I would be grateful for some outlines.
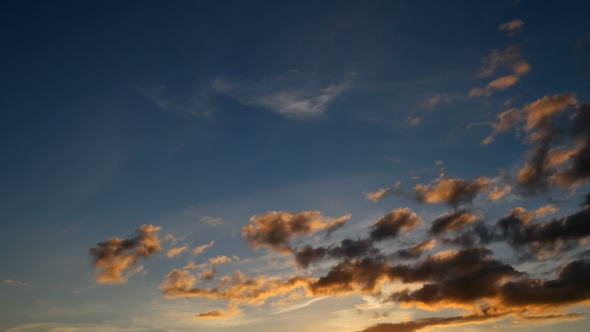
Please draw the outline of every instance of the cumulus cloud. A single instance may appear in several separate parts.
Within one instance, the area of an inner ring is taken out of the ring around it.
[[[216,78],[212,87],[218,92],[223,93],[243,104],[262,106],[287,117],[304,119],[323,115],[332,101],[351,87],[351,79],[354,73],[349,74],[339,83],[323,86],[314,81],[312,77],[303,75],[296,71],[290,71],[289,73],[275,77],[266,77],[259,81],[248,81],[225,77]]]
[[[274,211],[261,215],[253,216],[250,220],[252,224],[242,227],[242,236],[246,238],[248,245],[257,250],[261,247],[266,247],[272,251],[284,254],[289,254],[292,250],[289,241],[296,236],[301,236],[310,235],[320,230],[327,229],[332,230],[336,227],[341,226],[344,222],[350,218],[350,215],[345,215],[335,219],[323,217],[319,211],[308,211],[296,213],[291,213],[279,211]]]
[[[295,254],[295,261],[298,267],[302,268],[306,268],[311,264],[317,263],[327,258],[336,259],[352,259],[361,257],[367,255],[374,255],[380,252],[378,249],[374,248],[373,241],[367,238],[357,239],[343,239],[339,245],[332,245],[325,247],[319,247],[315,248],[309,245],[307,245],[300,249]]]
[[[467,180],[456,178],[450,178],[440,177],[435,185],[423,185],[419,184],[414,187],[413,198],[419,202],[425,202],[432,203],[443,202],[455,208],[461,204],[468,204],[480,193],[486,190],[492,182],[492,181],[484,177],[480,177],[472,180]]]
[[[136,266],[140,258],[147,258],[152,256],[161,249],[157,233],[162,228],[151,225],[143,225],[134,232],[138,235],[128,239],[111,238],[104,242],[100,242],[97,246],[90,249],[89,252],[93,260],[93,264],[98,270],[96,274],[96,280],[100,283],[124,283],[130,275],[123,275],[124,272]]]
[[[396,238],[400,230],[410,230],[422,223],[422,219],[416,215],[413,211],[406,207],[407,208],[399,208],[394,210],[377,220],[371,227],[370,236],[372,240],[379,241]]]
[[[211,288],[198,288],[192,287],[196,284],[197,280],[188,270],[177,270],[175,269],[168,274],[160,287],[163,291],[165,298],[203,298],[229,301],[229,308],[235,308],[239,305],[263,305],[269,298],[282,297],[287,296],[298,289],[306,286],[312,279],[306,276],[294,276],[284,279],[277,277],[271,277],[259,276],[251,278],[246,277],[240,271],[235,271],[233,276],[223,276],[219,284]]]
[[[502,51],[496,49],[491,51],[489,55],[482,60],[484,66],[480,69],[479,76],[482,77],[489,77],[493,75],[498,68],[505,68],[510,71],[510,75],[502,76],[491,81],[483,88],[476,87],[471,90],[468,96],[471,97],[485,96],[487,97],[492,95],[495,90],[503,90],[517,83],[520,78],[530,72],[531,66],[529,63],[522,59],[519,47],[512,45]]]
[[[432,224],[428,232],[433,235],[440,235],[449,232],[453,231],[457,231],[470,224],[477,220],[477,218],[471,211],[467,210],[460,210],[456,211],[452,211],[435,219]]]

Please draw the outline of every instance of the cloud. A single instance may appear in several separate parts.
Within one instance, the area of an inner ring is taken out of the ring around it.
[[[417,244],[409,248],[397,250],[392,256],[392,257],[406,260],[419,258],[424,252],[430,250],[434,248],[436,244],[435,240],[431,239]]]
[[[104,242],[99,243],[96,247],[91,248],[89,252],[93,260],[93,264],[98,270],[96,274],[96,279],[98,283],[125,283],[130,274],[123,275],[123,272],[130,269],[136,265],[140,258],[147,258],[152,256],[161,249],[157,233],[161,228],[153,225],[143,225],[135,231],[136,236],[128,239],[111,238]]]
[[[289,73],[275,77],[266,77],[257,82],[238,80],[226,77],[217,78],[213,84],[213,88],[218,92],[225,94],[243,104],[261,106],[287,117],[302,119],[316,117],[324,114],[331,102],[351,87],[351,78],[355,73],[348,74],[342,82],[322,87],[311,77],[305,76],[296,71],[290,71]]]
[[[507,307],[528,308],[539,308],[543,309],[561,307],[590,301],[590,272],[590,260],[577,260],[568,263],[560,270],[556,279],[550,280],[544,280],[529,278],[507,282],[500,287],[500,296],[502,305]]]
[[[26,282],[15,280],[7,279],[3,281],[4,284],[17,285],[26,287],[30,285],[28,282]]]
[[[552,117],[568,108],[569,107],[578,103],[574,93],[567,93],[559,95],[546,96],[536,101],[526,105],[524,109],[526,116],[526,121],[525,130],[529,131],[537,129],[545,129],[550,127]]]
[[[421,108],[427,108],[425,109],[435,110],[437,109],[439,105],[449,103],[451,98],[447,97],[439,96],[435,96],[426,99],[417,103],[417,106]]]
[[[379,241],[396,238],[400,230],[410,230],[422,223],[422,219],[417,216],[413,211],[406,207],[407,208],[399,208],[380,218],[371,227],[370,236],[372,240]]]
[[[492,182],[492,181],[484,177],[480,177],[473,180],[467,180],[456,178],[446,178],[441,176],[437,181],[435,186],[417,184],[414,188],[413,197],[416,201],[432,203],[443,202],[455,208],[459,205],[469,203],[480,193],[486,190]]]
[[[567,109],[569,107],[578,103],[573,93],[561,94],[563,95],[546,96],[536,101],[525,106],[523,110],[525,114],[526,122],[524,129],[528,134],[527,139],[534,144],[534,148],[528,152],[528,161],[518,172],[517,177],[519,189],[526,195],[530,195],[540,192],[547,192],[550,179],[565,187],[573,185],[577,180],[570,182],[562,180],[565,178],[558,174],[556,179],[551,179],[555,173],[558,166],[568,161],[570,155],[576,154],[583,150],[583,146],[572,149],[552,149],[552,146],[560,134],[558,130],[554,130],[553,117]],[[581,169],[585,169],[583,160]],[[573,118],[574,126],[577,119]],[[585,128],[582,132],[587,131]]]
[[[166,86],[160,85],[161,86],[149,87],[138,87],[138,91],[154,103],[159,108],[164,111],[184,116],[194,117],[195,116],[201,116],[211,120],[214,110],[209,100],[210,98],[208,89],[202,89],[196,90],[190,98],[185,98],[180,101],[169,96]]]
[[[414,290],[408,289],[394,292],[389,296],[389,300],[406,306],[415,305],[430,309],[445,307],[472,308],[476,304],[486,299],[493,299],[497,297],[500,285],[506,280],[520,274],[514,268],[491,257],[492,251],[485,248],[476,247],[455,251],[448,251],[435,254],[422,261],[417,262],[414,266],[395,266],[389,269],[389,274],[406,282],[419,282],[423,283],[422,287]]]
[[[218,225],[223,223],[223,219],[219,217],[203,216],[201,219],[211,226],[213,226]]]
[[[279,211],[277,212],[273,211],[262,215],[253,216],[250,220],[252,224],[242,227],[242,236],[246,238],[248,245],[257,250],[261,247],[266,247],[271,251],[288,254],[292,251],[289,241],[296,236],[301,236],[310,235],[322,229],[332,229],[342,224],[351,217],[348,214],[335,219],[322,217],[320,212],[316,211],[308,211],[296,213],[291,213]]]
[[[193,249],[191,252],[195,256],[200,254],[206,250],[206,249],[210,248],[214,245],[214,241],[212,240],[210,243],[199,246]]]
[[[232,260],[231,258],[224,255],[219,255],[221,256],[214,257],[209,259],[209,263],[212,265],[217,264],[223,264],[231,262]]]
[[[521,110],[516,108],[512,108],[497,115],[497,122],[491,124],[493,129],[492,133],[482,141],[481,145],[486,145],[492,142],[494,138],[495,134],[501,133],[509,130],[524,120],[524,112]]]
[[[501,187],[495,186],[494,187],[492,191],[487,197],[487,200],[495,201],[503,197],[511,191],[511,187],[510,185],[506,185]]]
[[[375,192],[366,192],[364,193],[366,198],[376,203],[381,199],[385,197],[399,195],[403,194],[403,190],[401,184],[401,182],[397,182],[393,188],[394,189],[388,188],[381,188]]]
[[[495,313],[493,308],[477,313],[462,316],[444,317],[434,317],[424,318],[412,321],[397,323],[383,323],[372,326],[362,330],[361,332],[414,332],[428,330],[434,327],[457,326],[462,325],[487,323],[505,317],[506,313]]]
[[[532,211],[532,213],[536,218],[540,218],[545,216],[545,215],[554,213],[560,210],[553,205],[551,204],[540,207],[538,210]]]
[[[251,278],[247,278],[240,271],[235,271],[233,277],[226,276],[221,279],[220,283],[212,288],[193,288],[197,280],[188,270],[177,270],[175,269],[168,274],[160,287],[163,291],[165,298],[203,298],[229,301],[228,308],[234,308],[239,305],[263,305],[269,298],[282,297],[286,296],[300,288],[305,288],[311,279],[305,276],[294,276],[284,279],[277,277],[271,277],[259,276]]]
[[[375,192],[366,192],[365,195],[366,198],[376,203],[382,198],[385,197],[393,195],[393,192],[391,188],[381,188]]]
[[[317,263],[327,258],[336,259],[349,259],[358,258],[367,255],[374,255],[380,252],[378,249],[374,248],[372,239],[363,238],[361,239],[343,239],[339,245],[331,245],[327,247],[319,247],[315,248],[309,245],[307,245],[300,249],[295,254],[295,262],[299,268],[306,268],[311,264]]]
[[[241,313],[241,311],[237,309],[230,310],[226,310],[216,309],[208,312],[195,315],[195,318],[200,319],[217,319],[231,317],[237,315]]]
[[[586,205],[579,211],[558,219],[532,223],[533,217],[541,217],[548,213],[555,212],[554,207],[548,205],[531,212],[519,207],[514,209],[507,215],[499,219],[494,225],[488,226],[482,223],[476,223],[467,231],[457,238],[445,242],[449,244],[456,244],[466,246],[472,246],[477,240],[482,244],[488,244],[494,242],[504,242],[513,248],[521,259],[540,258],[546,258],[572,249],[590,235],[590,227],[586,221],[590,219],[590,206]]]
[[[218,272],[217,268],[213,267],[211,267],[211,268],[203,270],[198,276],[202,279],[205,280],[213,280],[216,276]]]
[[[468,97],[473,97],[484,96],[488,97],[492,95],[495,90],[503,90],[517,83],[520,78],[521,77],[529,73],[531,69],[531,65],[523,59],[520,54],[520,50],[518,46],[512,45],[502,51],[496,49],[491,51],[489,55],[482,60],[484,66],[480,69],[479,76],[482,77],[489,77],[493,75],[498,68],[505,68],[510,71],[510,75],[502,76],[491,81],[483,88],[473,88],[468,95]]]
[[[572,124],[572,128],[569,133],[577,143],[578,146],[568,152],[568,161],[570,161],[569,167],[556,173],[552,179],[557,185],[563,188],[570,188],[579,186],[587,183],[590,179],[590,103],[585,103],[578,108],[576,112],[571,118]]]
[[[457,231],[470,224],[477,220],[477,218],[471,211],[467,210],[460,210],[456,211],[452,211],[435,219],[432,224],[429,230],[430,234],[438,236],[451,231]]]
[[[169,249],[166,255],[168,258],[172,258],[177,256],[188,249],[188,247],[186,244],[185,246],[174,248]]]
[[[498,28],[499,31],[504,31],[508,32],[511,37],[516,32],[521,30],[525,23],[521,20],[513,20],[515,21],[510,21],[499,25]]]

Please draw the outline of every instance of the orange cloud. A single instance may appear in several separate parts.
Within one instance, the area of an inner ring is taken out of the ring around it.
[[[186,245],[182,247],[174,248],[170,249],[166,254],[166,255],[168,258],[172,258],[177,256],[188,249],[188,246]]]
[[[134,232],[138,234],[134,238],[127,239],[111,238],[105,242],[98,243],[96,247],[91,248],[89,251],[93,259],[93,265],[100,270],[96,273],[96,282],[103,283],[124,283],[130,275],[123,275],[123,272],[130,269],[135,266],[140,258],[147,258],[152,256],[161,249],[157,233],[161,228],[153,225],[143,225]]]
[[[197,247],[192,250],[191,253],[196,256],[197,255],[201,253],[205,250],[212,247],[214,245],[214,241],[212,240],[210,243],[203,245]]]
[[[322,217],[320,212],[316,211],[310,211],[295,213],[281,212],[283,211],[273,212],[257,216],[253,216],[250,220],[252,224],[242,227],[242,236],[246,238],[247,243],[257,251],[260,247],[266,247],[270,250],[284,254],[289,254],[292,250],[289,242],[294,236],[310,235],[320,230],[327,229],[329,231],[342,226],[346,220],[350,219],[350,215],[345,215],[335,219]]]
[[[417,184],[414,189],[414,198],[418,201],[431,203],[444,202],[456,208],[460,204],[465,203],[469,203],[474,199],[476,195],[486,190],[492,182],[492,181],[484,177],[480,177],[470,181],[456,178],[446,178],[442,177],[437,180],[437,184],[433,186]]]
[[[467,210],[460,210],[458,211],[452,211],[444,215],[440,216],[433,221],[432,225],[429,230],[429,233],[435,235],[440,235],[448,232],[455,231],[459,230],[477,220],[477,218],[471,211]]]
[[[493,75],[499,67],[504,67],[510,70],[511,74],[500,77],[488,83],[485,88],[473,88],[468,95],[469,97],[486,96],[491,96],[495,90],[503,90],[517,83],[520,78],[530,72],[531,66],[528,62],[524,61],[520,55],[518,46],[510,46],[503,51],[497,50],[492,50],[489,55],[482,60],[484,66],[480,71],[479,76],[484,77],[489,77]]]
[[[370,200],[376,203],[382,198],[385,197],[390,196],[394,193],[393,192],[391,188],[381,188],[375,192],[369,192],[365,193],[365,197]]]
[[[502,187],[495,186],[491,193],[488,195],[487,199],[490,200],[494,201],[499,199],[503,197],[511,191],[511,187],[510,185],[506,185]]]
[[[287,296],[294,291],[300,288],[306,288],[309,282],[314,279],[304,276],[294,276],[284,279],[277,277],[271,277],[259,276],[252,278],[248,278],[238,271],[235,272],[233,277],[226,276],[222,277],[220,283],[212,288],[193,288],[196,282],[196,278],[188,271],[184,270],[173,270],[167,275],[160,288],[162,289],[166,298],[204,298],[222,300],[228,300],[230,308],[234,308],[238,305],[261,305],[265,303],[267,299],[271,298]]]

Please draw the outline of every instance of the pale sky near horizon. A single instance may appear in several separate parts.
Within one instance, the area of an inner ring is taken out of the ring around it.
[[[0,5],[1,62],[0,167],[0,331],[331,331],[354,332],[475,331],[583,331],[589,328],[590,282],[590,19],[590,0],[549,1],[518,0],[454,1],[12,1]]]

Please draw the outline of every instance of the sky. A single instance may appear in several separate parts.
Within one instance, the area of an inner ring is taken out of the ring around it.
[[[527,0],[467,1],[299,1],[13,1],[0,4],[0,97],[0,253],[0,331],[326,331],[351,332],[488,331],[583,331],[590,325],[590,75],[590,0],[539,1]]]

